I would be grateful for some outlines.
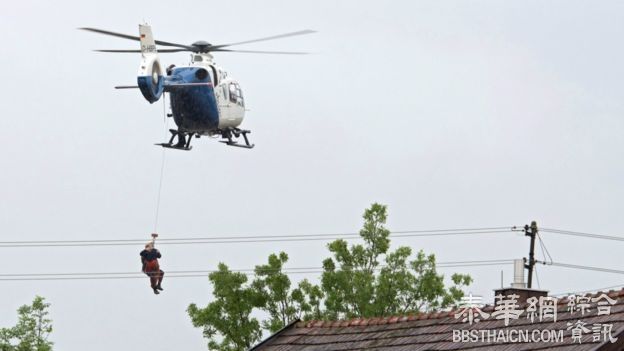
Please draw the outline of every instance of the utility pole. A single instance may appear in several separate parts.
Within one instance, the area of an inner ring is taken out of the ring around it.
[[[525,267],[528,271],[528,279],[527,288],[532,289],[532,280],[534,267],[536,262],[534,253],[535,245],[535,240],[538,233],[538,229],[536,221],[532,221],[530,226],[525,224],[524,228],[525,236],[529,236],[531,238],[529,255],[528,264],[525,257]]]

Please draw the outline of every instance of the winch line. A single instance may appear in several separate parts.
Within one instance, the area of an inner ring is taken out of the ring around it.
[[[163,178],[164,174],[165,158],[165,149],[163,146],[162,150],[161,163],[160,176],[157,195],[156,209],[155,213],[154,228],[154,233],[158,233],[157,228],[158,230],[158,226],[160,207],[161,197]],[[163,117],[164,133],[165,139],[167,136],[168,124],[166,112],[166,93],[163,92]]]

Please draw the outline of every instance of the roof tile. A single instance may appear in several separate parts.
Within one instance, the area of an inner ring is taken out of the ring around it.
[[[485,319],[472,326],[453,316],[458,310],[413,314],[380,318],[356,318],[351,320],[298,322],[280,332],[253,350],[262,351],[293,351],[297,350],[310,351],[316,350],[321,351],[373,350],[406,351],[441,350],[460,350],[468,348],[478,351],[496,351],[543,350],[555,348],[560,351],[576,350],[583,351],[595,348],[598,344],[592,343],[591,331],[583,337],[583,344],[575,345],[570,343],[571,331],[567,329],[567,323],[574,323],[580,319],[590,325],[596,323],[613,324],[614,335],[623,345],[613,345],[613,349],[624,349],[624,298],[624,290],[608,291],[609,296],[616,300],[610,315],[596,315],[594,305],[589,315],[571,314],[568,310],[567,297],[559,299],[556,323],[549,319],[541,323],[537,320],[533,323],[523,316],[516,320],[512,320],[508,327],[504,327],[504,321],[495,319]],[[452,339],[453,330],[476,330],[478,329],[501,330],[513,329],[530,331],[542,329],[563,330],[565,343],[555,345],[544,343],[510,343],[503,345],[484,342],[480,343],[454,343]],[[493,310],[493,305],[482,307],[483,311]],[[585,296],[599,296],[604,292],[597,292]]]

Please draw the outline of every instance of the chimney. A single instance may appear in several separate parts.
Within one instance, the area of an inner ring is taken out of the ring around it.
[[[530,289],[526,288],[526,284],[524,278],[524,271],[525,267],[524,260],[518,259],[514,261],[514,281],[512,282],[510,287],[497,289],[495,291],[495,296],[500,295],[506,296],[514,294],[519,296],[517,299],[519,305],[526,303],[526,300],[531,297],[535,297],[548,296],[548,291],[544,290]]]
[[[514,259],[514,280],[512,284],[511,285],[512,288],[518,288],[522,289],[526,288],[526,284],[524,281],[524,260],[520,259],[516,259],[515,261]]]

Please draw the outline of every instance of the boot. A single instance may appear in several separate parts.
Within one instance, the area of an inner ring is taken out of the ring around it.
[[[154,294],[159,294],[160,292],[156,289],[158,288],[153,288]]]
[[[159,285],[157,285],[155,289],[162,291],[165,290],[161,287],[160,283]]]

